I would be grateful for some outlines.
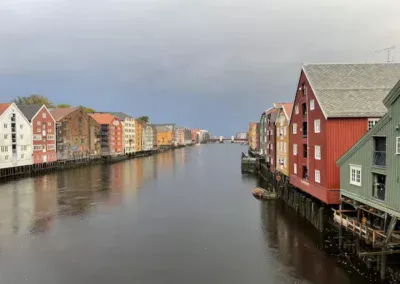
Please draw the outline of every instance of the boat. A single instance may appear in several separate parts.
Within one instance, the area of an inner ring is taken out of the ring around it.
[[[253,196],[257,199],[262,200],[273,200],[277,198],[276,192],[270,192],[262,188],[258,187],[257,187],[252,190],[252,192]]]

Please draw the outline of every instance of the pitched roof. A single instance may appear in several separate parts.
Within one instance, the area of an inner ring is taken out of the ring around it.
[[[38,112],[43,106],[44,105],[17,105],[17,106],[28,120],[31,121],[32,119]]]
[[[115,116],[109,113],[90,113],[89,116],[90,116],[99,124],[111,124],[115,118]]]
[[[11,104],[12,103],[0,103],[0,115],[2,115],[8,108]]]
[[[303,65],[303,70],[307,77],[319,104],[326,118],[343,117],[381,117],[385,114],[386,109],[382,102],[383,99],[394,86],[400,78],[400,63],[380,63],[378,64],[311,64]]]
[[[293,107],[293,103],[283,103],[282,105],[282,109],[283,109],[286,116],[287,120],[290,120],[291,115]]]
[[[50,111],[51,114],[56,121],[58,121],[63,118],[67,115],[68,115],[78,109],[79,108],[74,107],[71,107],[67,108],[55,108]]]
[[[122,121],[126,119],[127,118],[131,118],[133,117],[122,112],[110,112],[110,114],[111,114],[118,118]]]
[[[168,132],[172,130],[164,125],[154,125],[157,131],[160,132]]]

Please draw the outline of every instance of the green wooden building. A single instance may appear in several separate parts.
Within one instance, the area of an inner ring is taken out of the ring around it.
[[[335,211],[334,216],[335,221],[358,234],[364,239],[376,246],[386,248],[386,246],[400,246],[400,237],[398,230],[399,225],[397,221],[400,217],[400,80],[385,98],[383,102],[387,109],[387,113],[350,149],[337,161],[340,171],[340,181],[342,205],[340,210]]]

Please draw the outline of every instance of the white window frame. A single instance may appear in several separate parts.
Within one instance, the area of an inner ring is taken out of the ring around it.
[[[297,156],[298,152],[298,145],[297,144],[293,144],[293,155]]]
[[[42,118],[46,118],[47,116],[45,112],[42,113]]]
[[[361,187],[362,175],[362,166],[358,165],[350,165],[350,184],[355,185]],[[357,174],[358,170],[360,174],[359,181],[357,181]],[[354,181],[353,178],[353,170],[355,175],[354,176]]]
[[[378,122],[380,119],[378,118],[369,118],[368,120],[367,129],[368,131],[372,129]],[[372,125],[371,129],[370,127],[370,122]]]
[[[294,174],[297,174],[297,165],[295,162],[293,165],[293,170]]]
[[[295,114],[299,114],[299,106],[297,103],[295,106]]]
[[[285,142],[283,142],[283,152],[286,153],[287,151],[287,143]]]
[[[315,108],[315,100],[313,99],[311,100],[310,101],[310,110],[314,110]]]
[[[399,155],[400,155],[400,137],[396,137],[396,154]]]
[[[292,129],[293,134],[297,134],[297,123],[293,123],[293,131]]]
[[[315,182],[320,183],[321,182],[320,171],[319,170],[315,170],[314,177]]]
[[[314,152],[315,160],[321,160],[321,146],[317,145],[315,145],[315,150]]]
[[[314,119],[314,133],[320,133],[321,131],[321,123],[320,119],[316,119],[315,121]]]

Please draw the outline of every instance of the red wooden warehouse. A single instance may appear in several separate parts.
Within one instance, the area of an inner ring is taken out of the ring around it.
[[[290,125],[290,183],[301,190],[328,204],[340,204],[340,182],[339,169],[336,164],[337,160],[352,146],[385,114],[386,110],[382,102],[383,99],[400,78],[400,64],[312,64],[303,66],[301,72],[293,107]]]
[[[265,136],[267,138],[265,139],[266,147],[266,159],[267,165],[272,173],[276,172],[275,171],[276,165],[276,130],[275,121],[279,110],[282,104],[280,103],[274,103],[274,106],[266,111]]]
[[[54,118],[46,107],[47,106],[29,105],[18,105],[18,107],[24,115],[30,122],[32,126],[33,136],[33,163],[36,164],[49,162],[53,162],[57,160],[56,145],[56,133],[55,129],[56,125]]]

